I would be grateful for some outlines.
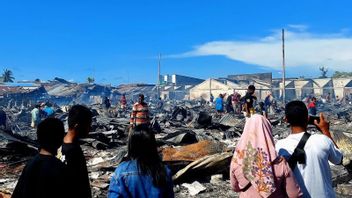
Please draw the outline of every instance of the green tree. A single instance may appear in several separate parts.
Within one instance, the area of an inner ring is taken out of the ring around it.
[[[95,82],[95,79],[92,77],[88,77],[87,80],[88,83],[91,84]]]
[[[13,74],[11,70],[5,69],[2,75],[3,79],[3,82],[14,82],[14,81],[15,77],[14,79]]]
[[[332,77],[335,78],[351,78],[352,76],[352,72],[345,72],[335,71],[335,72]]]

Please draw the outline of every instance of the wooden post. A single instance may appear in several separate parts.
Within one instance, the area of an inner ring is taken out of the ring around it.
[[[160,76],[161,58],[161,53],[159,53],[158,60],[158,75],[157,80],[158,78],[157,86],[158,98],[162,97],[159,95],[161,95],[160,91],[161,93],[161,87],[160,80],[161,82]]]

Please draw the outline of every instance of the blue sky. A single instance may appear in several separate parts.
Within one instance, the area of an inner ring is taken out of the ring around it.
[[[83,83],[88,76],[93,76],[98,83],[115,84],[140,82],[155,83],[157,75],[157,55],[162,52],[162,73],[190,75],[201,78],[220,77],[238,73],[273,72],[274,77],[280,77],[280,29],[285,28],[287,32],[287,75],[314,77],[319,75],[318,66],[323,65],[328,66],[330,76],[334,70],[352,71],[352,38],[351,34],[352,2],[347,0],[335,1],[312,0],[278,1],[218,0],[138,1],[120,1],[116,0],[92,1],[28,1],[4,0],[0,3],[0,70],[7,68],[12,70],[17,80],[31,80],[37,78],[45,80],[52,79],[57,76]]]

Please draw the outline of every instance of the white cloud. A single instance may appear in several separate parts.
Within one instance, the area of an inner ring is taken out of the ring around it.
[[[312,34],[306,31],[307,27],[302,25],[290,25],[288,30],[285,31],[285,41],[286,63],[287,67],[299,67],[303,66],[309,69],[316,69],[320,66],[326,66],[332,70],[337,70],[352,71],[352,37],[348,35],[348,31],[344,30],[342,32],[333,34]],[[181,54],[167,56],[177,58],[183,57],[206,56],[217,55],[224,56],[230,59],[243,62],[248,64],[252,64],[269,68],[277,69],[281,68],[282,60],[282,55],[281,30],[275,30],[272,34],[256,40],[211,41],[195,47],[194,50]]]

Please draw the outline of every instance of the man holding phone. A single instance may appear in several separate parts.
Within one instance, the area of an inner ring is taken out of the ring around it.
[[[321,134],[314,134],[305,139],[305,143],[303,147],[304,151],[304,163],[301,164],[296,162],[295,167],[293,170],[295,177],[303,193],[303,197],[309,197],[332,198],[336,196],[332,184],[332,179],[329,163],[330,162],[334,164],[341,164],[343,156],[333,139],[329,131],[329,124],[325,119],[324,115],[321,112],[319,120],[315,119],[314,123],[318,129],[323,133]],[[289,161],[299,144],[302,140],[306,133],[309,118],[308,114],[308,110],[304,103],[300,101],[292,101],[287,104],[285,110],[286,121],[290,124],[291,130],[291,134],[286,138],[278,141],[275,147],[278,153]]]

